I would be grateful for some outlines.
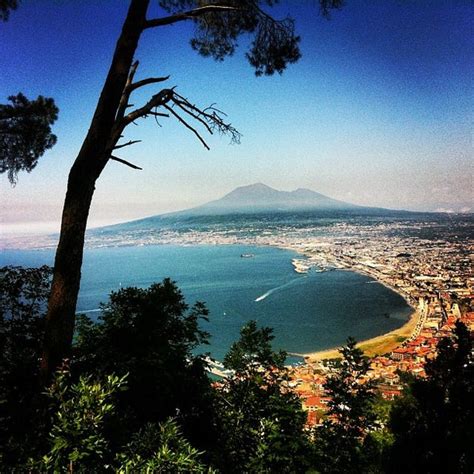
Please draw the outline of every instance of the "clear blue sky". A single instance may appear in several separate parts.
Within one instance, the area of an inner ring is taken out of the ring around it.
[[[303,58],[280,76],[256,78],[244,57],[244,47],[222,63],[200,57],[188,47],[192,26],[184,24],[146,31],[136,56],[140,61],[139,77],[171,74],[170,84],[194,102],[205,106],[216,101],[243,135],[241,145],[230,145],[227,137],[211,137],[211,151],[206,151],[192,134],[171,120],[163,120],[161,129],[152,119],[128,130],[127,139],[143,139],[143,143],[128,148],[121,156],[145,168],[137,172],[112,161],[99,181],[91,215],[91,224],[119,221],[189,207],[217,198],[238,186],[260,181],[283,191],[303,187],[358,204],[422,210],[474,208],[472,150],[473,5],[470,0],[371,0],[347,0],[345,8],[332,14],[330,22],[319,16],[314,6],[317,1],[282,1],[274,16],[294,15],[301,38]],[[116,0],[24,0],[9,22],[0,24],[0,101],[20,91],[31,97],[41,94],[54,97],[61,111],[54,129],[59,143],[41,159],[33,173],[20,175],[18,185],[12,189],[4,176],[1,182],[3,228],[37,222],[58,222],[69,170],[88,127],[129,2]],[[134,100],[135,105],[146,101],[144,93]]]

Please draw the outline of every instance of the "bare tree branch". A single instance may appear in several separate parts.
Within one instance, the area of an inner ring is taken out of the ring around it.
[[[198,108],[193,104],[190,103],[187,98],[186,98],[175,92],[174,95],[173,101],[178,102],[193,110],[194,110],[200,114],[204,113],[208,110],[212,110],[224,116],[228,115],[224,112],[216,108],[214,103],[202,110]]]
[[[240,8],[235,7],[220,5],[206,5],[208,6],[199,7],[195,9],[184,12],[177,13],[166,17],[155,19],[145,21],[145,28],[157,27],[172,24],[174,23],[191,19],[198,17],[207,13],[215,12],[230,11],[238,11]]]
[[[208,131],[211,135],[214,134],[212,130],[205,120],[203,120],[203,119],[186,108],[182,102],[183,101],[177,100],[172,101],[182,110],[204,125]],[[197,108],[193,106],[193,110],[196,109],[197,111]]]
[[[223,118],[226,114],[212,105],[202,110],[192,104],[185,98],[175,92],[173,96],[172,101],[181,108],[205,125],[211,134],[216,130],[221,134],[227,134],[231,136],[232,142],[239,143],[240,139],[240,134],[230,123],[226,123]]]
[[[201,136],[198,131],[191,126],[183,119],[169,106],[165,104],[164,107],[168,110],[169,110],[171,114],[175,116],[184,126],[192,131],[197,137],[201,142],[206,149],[210,151],[210,148]]]
[[[204,112],[211,110],[220,114],[226,117],[227,117],[227,114],[219,109],[216,108],[214,103],[204,109]]]
[[[175,106],[181,110],[193,119],[203,125],[208,133],[213,134],[216,130],[221,134],[227,134],[231,136],[231,140],[238,143],[240,139],[240,134],[231,124],[224,121],[225,114],[212,105],[204,109],[199,108],[177,93],[173,89],[163,89],[159,93],[154,95],[145,105],[131,112],[122,119],[117,125],[116,136],[119,136],[125,128],[131,123],[140,118],[145,118],[150,115],[154,117],[167,117],[174,116],[180,123],[193,132],[205,148],[209,150],[210,148],[199,131],[180,115],[177,112],[173,107]],[[159,107],[166,109],[168,113],[158,112]],[[124,144],[117,147],[127,146],[129,144]]]
[[[128,78],[121,97],[118,109],[117,108],[116,122],[121,120],[124,117],[126,109],[131,105],[128,103],[131,92],[130,88],[132,84],[134,76],[139,64],[138,60],[132,64]]]
[[[115,149],[119,149],[128,146],[138,143],[139,143],[143,140],[131,140],[128,142],[123,144],[117,145],[113,148]]]
[[[134,169],[141,170],[143,169],[125,160],[112,155],[111,154],[110,159],[121,163]]]
[[[122,122],[123,127],[122,130],[130,123],[139,118],[148,115],[153,109],[164,105],[171,100],[174,92],[173,89],[164,89],[155,95],[142,107],[133,111],[126,116],[124,118]]]
[[[163,82],[169,79],[170,75],[163,77],[149,78],[138,81],[136,83],[130,84],[128,88],[130,93],[135,90],[139,88],[147,85],[156,83]]]
[[[154,111],[150,111],[149,114],[156,117],[164,117],[169,118],[169,114],[165,113],[156,112]]]

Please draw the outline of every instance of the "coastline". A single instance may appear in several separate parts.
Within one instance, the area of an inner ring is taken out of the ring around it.
[[[339,270],[353,271],[373,278],[376,282],[383,285],[389,289],[403,297],[406,302],[413,310],[408,319],[402,326],[387,333],[357,342],[357,347],[361,349],[365,355],[371,357],[384,354],[392,351],[399,346],[404,341],[413,335],[418,324],[422,317],[422,313],[419,309],[414,307],[407,294],[400,291],[393,285],[381,279],[376,275],[369,271],[355,267],[351,267],[346,264],[341,267],[341,262],[334,262],[336,266]],[[329,359],[340,358],[339,347],[327,349],[312,352],[302,353],[292,352],[288,354],[301,357],[308,363]],[[289,246],[279,247],[294,251],[307,258],[311,257],[308,253],[300,249]]]
[[[395,286],[370,270],[361,268],[356,265],[351,265],[347,262],[338,261],[334,258],[327,261],[332,266],[343,271],[351,271],[368,276],[378,283],[383,285],[403,297],[412,310],[408,320],[400,327],[389,332],[364,340],[358,342],[357,346],[361,348],[366,354],[370,356],[382,354],[390,352],[401,344],[404,340],[409,338],[413,334],[418,323],[422,316],[421,311],[413,306],[413,301],[410,301],[409,295],[401,291]],[[289,355],[293,355],[301,358],[308,362],[331,358],[336,358],[340,357],[338,350],[340,346],[311,352],[301,353],[292,351]],[[262,245],[285,250],[289,250],[298,254],[314,261],[314,255],[306,250],[298,246],[273,244],[268,243]],[[245,245],[249,245],[249,243],[234,242],[227,244],[231,246],[236,244]],[[198,245],[217,245],[214,243],[200,242]],[[292,262],[295,273],[307,273],[302,271],[298,272],[294,263]],[[263,244],[253,243],[252,246],[259,247]],[[180,242],[177,246],[184,246]]]
[[[390,352],[400,345],[405,340],[411,336],[417,324],[420,317],[419,311],[415,310],[411,315],[409,320],[403,326],[388,333],[358,342],[357,347],[361,349],[365,355],[372,357],[376,355],[381,355]],[[311,362],[320,361],[326,359],[341,358],[338,347],[324,350],[300,354],[298,353],[292,353],[290,354],[304,358],[305,362]]]

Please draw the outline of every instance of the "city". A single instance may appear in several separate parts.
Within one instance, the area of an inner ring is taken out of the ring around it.
[[[436,214],[405,218],[362,217],[322,219],[314,216],[284,215],[265,216],[227,216],[222,219],[195,219],[166,223],[154,229],[130,229],[118,227],[90,230],[86,245],[90,248],[154,245],[240,245],[271,246],[293,250],[302,255],[292,261],[296,273],[329,271],[335,269],[356,271],[367,275],[401,295],[413,309],[410,320],[399,329],[360,343],[359,347],[371,358],[371,370],[367,378],[374,380],[383,397],[392,399],[401,393],[402,387],[399,374],[404,371],[423,377],[425,359],[435,357],[437,344],[441,338],[450,335],[456,320],[460,319],[473,334],[474,328],[474,224],[470,215],[449,216]],[[328,399],[322,386],[332,370],[330,360],[339,357],[336,349],[301,355],[305,362],[290,368],[292,389],[301,397],[303,406],[308,412],[308,425],[317,425],[322,420]],[[45,236],[41,238],[26,237],[21,242],[22,247],[37,248],[55,247],[55,236]],[[215,372],[222,374],[215,365]]]
[[[423,377],[425,359],[435,357],[437,344],[441,338],[450,335],[458,318],[466,325],[472,334],[474,330],[474,254],[473,223],[469,216],[454,216],[446,220],[446,216],[432,216],[426,219],[377,219],[367,222],[356,219],[351,221],[335,220],[322,226],[319,220],[305,225],[297,224],[282,218],[269,224],[264,218],[260,223],[254,221],[244,226],[229,222],[224,224],[188,225],[183,229],[164,229],[153,233],[148,231],[146,236],[136,232],[118,233],[106,239],[102,236],[89,239],[90,246],[115,245],[179,244],[184,245],[208,244],[223,245],[235,244],[270,245],[297,251],[302,256],[292,261],[296,272],[325,271],[335,268],[350,270],[366,274],[402,295],[413,309],[412,317],[402,328],[360,344],[365,353],[372,358],[368,378],[374,380],[383,397],[391,399],[401,393],[402,387],[399,374],[404,371]],[[317,425],[322,419],[328,399],[323,390],[324,381],[332,369],[326,361],[338,356],[337,349],[304,355],[304,363],[291,368],[291,386],[301,398],[308,415],[308,425]]]

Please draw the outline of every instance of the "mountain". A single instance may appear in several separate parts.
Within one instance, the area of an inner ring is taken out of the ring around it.
[[[283,222],[288,216],[296,213],[306,214],[305,219],[310,215],[314,218],[320,217],[329,218],[345,218],[357,216],[384,216],[407,215],[414,214],[407,211],[397,211],[379,208],[359,206],[330,198],[324,195],[308,189],[300,188],[291,192],[279,191],[261,183],[246,186],[239,187],[219,199],[191,209],[148,217],[141,219],[91,230],[95,234],[108,234],[123,231],[135,231],[146,232],[170,226],[174,228],[192,225],[202,225],[234,222],[235,225],[244,225],[251,219],[257,219],[265,214],[265,220],[272,219],[276,222]]]
[[[365,208],[331,198],[311,190],[302,188],[289,192],[283,191],[279,191],[261,183],[246,186],[238,187],[220,199],[207,203],[201,206],[177,213],[173,213],[173,215],[209,215],[239,213],[250,213],[267,212],[313,210],[361,210]]]

